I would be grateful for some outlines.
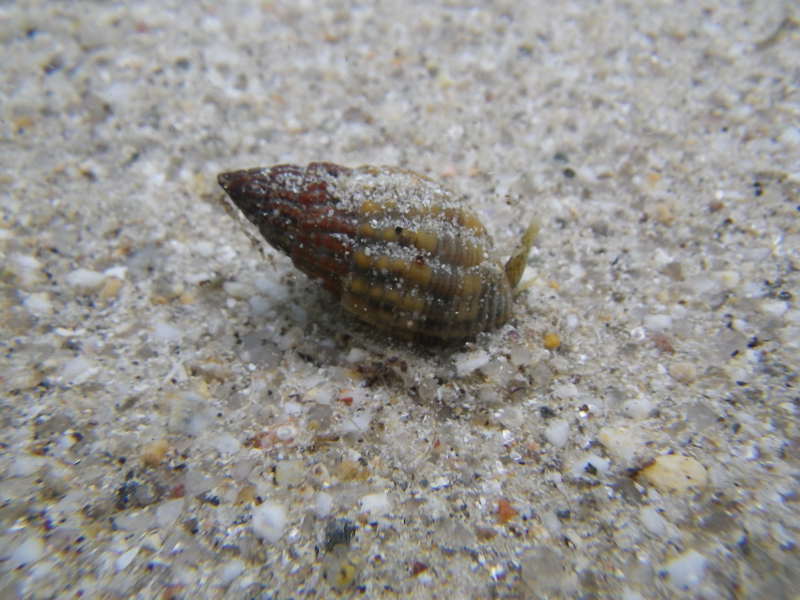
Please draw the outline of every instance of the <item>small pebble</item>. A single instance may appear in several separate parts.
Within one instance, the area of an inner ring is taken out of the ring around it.
[[[212,489],[219,483],[218,479],[206,474],[199,469],[194,468],[190,468],[186,474],[185,479],[185,490],[187,495],[192,496],[202,494]]]
[[[388,496],[385,492],[378,492],[380,493],[369,494],[362,497],[360,501],[361,511],[376,515],[380,515],[388,513],[391,509],[391,505]]]
[[[510,361],[517,366],[530,364],[533,361],[534,355],[532,351],[528,346],[520,343],[510,345]]]
[[[653,409],[653,403],[649,398],[643,397],[636,397],[638,398],[633,398],[624,402],[623,406],[623,410],[626,416],[635,419],[642,419],[647,417]]]
[[[692,549],[672,559],[663,566],[661,573],[667,576],[672,584],[684,590],[688,590],[702,582],[708,561],[702,554]]]
[[[641,446],[641,442],[637,434],[630,429],[621,427],[617,428],[611,427],[606,427],[601,430],[598,435],[598,440],[603,446],[608,454],[624,465],[629,465],[633,463],[637,451]]]
[[[490,355],[486,352],[482,350],[473,352],[460,354],[456,356],[455,361],[457,376],[462,377],[469,374],[478,369],[487,365],[490,359]]]
[[[652,212],[655,219],[660,223],[667,226],[671,226],[675,220],[675,216],[673,212],[673,207],[667,203],[658,203]]]
[[[544,347],[548,350],[554,350],[558,349],[561,345],[561,341],[560,337],[557,333],[553,332],[546,332],[543,338],[543,343]]]
[[[125,570],[132,562],[135,558],[139,551],[139,547],[134,547],[125,552],[119,556],[116,560],[114,564],[115,570],[118,572]]]
[[[543,433],[546,439],[546,440],[556,447],[562,447],[567,443],[569,435],[569,424],[566,420],[558,419],[553,419]]]
[[[659,456],[648,466],[643,469],[640,473],[643,478],[660,490],[666,492],[683,493],[693,488],[703,488],[707,483],[708,476],[704,466],[692,457],[674,454]]]
[[[39,260],[32,256],[19,254],[13,254],[7,262],[7,270],[16,277],[20,286],[24,288],[29,288],[44,281],[45,278],[43,270],[43,265]]]
[[[116,266],[108,268],[103,272],[104,276],[108,278],[115,278],[121,280],[125,280],[127,275],[128,267],[119,265],[120,266]]]
[[[268,275],[256,275],[252,282],[258,292],[270,298],[276,302],[280,302],[284,300],[288,294],[286,286],[279,281]]]
[[[323,576],[331,585],[335,589],[341,591],[352,586],[356,579],[358,572],[356,566],[350,561],[343,557],[335,555],[329,555],[323,566]]]
[[[672,327],[672,319],[669,315],[661,314],[657,315],[649,315],[644,318],[644,326],[651,331],[663,331]]]
[[[681,383],[688,385],[695,381],[697,377],[697,373],[695,365],[689,362],[677,362],[669,367],[669,373],[672,378]]]
[[[228,281],[223,284],[224,291],[231,297],[242,300],[248,298],[253,295],[253,290],[249,285],[235,281]]]
[[[684,281],[685,277],[682,263],[673,261],[665,265],[662,270],[663,273],[675,281]]]
[[[33,315],[39,317],[52,314],[53,309],[49,294],[45,292],[30,294],[23,302],[24,308]]]
[[[579,391],[576,385],[572,383],[561,383],[553,385],[553,394],[557,397],[564,400],[568,400],[577,398]]]
[[[149,510],[140,510],[138,511],[127,511],[119,514],[113,518],[113,523],[114,527],[125,531],[136,532],[143,532],[157,528],[157,523],[154,512]]]
[[[61,379],[68,384],[79,385],[89,380],[98,370],[95,364],[90,360],[83,356],[78,356],[66,363],[61,372]]]
[[[610,460],[593,454],[589,454],[574,462],[570,473],[572,477],[577,479],[582,478],[592,478],[607,473],[610,466]]]
[[[163,321],[156,321],[153,326],[153,339],[158,342],[173,343],[181,342],[182,334],[181,330],[174,326]]]
[[[258,317],[262,317],[270,313],[274,305],[273,301],[263,296],[258,295],[249,296],[248,302],[252,315]]]
[[[341,422],[339,429],[339,432],[344,435],[351,434],[361,434],[366,433],[369,429],[372,418],[372,413],[369,411],[362,411],[354,414]]]
[[[800,147],[800,127],[792,126],[787,126],[778,137],[779,141],[784,144],[790,146]]]
[[[21,454],[13,460],[7,473],[7,477],[27,477],[34,474],[47,465],[50,460],[40,456]]]
[[[655,508],[649,506],[647,507],[643,507],[640,511],[640,519],[644,527],[652,534],[660,538],[667,536],[669,524],[659,513]]]
[[[326,552],[330,552],[338,545],[348,546],[358,528],[353,522],[348,519],[342,518],[338,519],[333,519],[327,523],[325,530],[325,537],[323,546]]]
[[[306,471],[304,461],[299,459],[294,460],[285,460],[278,463],[275,468],[275,480],[278,485],[284,487],[296,486],[302,482],[305,476]]]
[[[196,436],[206,431],[213,422],[213,412],[204,397],[192,392],[186,392],[169,396],[169,414],[167,422],[167,427],[170,432]]]
[[[156,519],[159,527],[164,528],[172,526],[179,517],[184,507],[184,498],[179,498],[177,499],[169,500],[161,503],[156,510]]]
[[[790,552],[794,551],[797,546],[797,538],[795,534],[781,523],[777,521],[772,523],[771,528],[772,537],[778,542],[780,548],[785,551]]]
[[[550,597],[573,597],[567,591],[569,586],[568,579],[568,564],[558,549],[553,545],[544,544],[527,549],[520,559],[520,577],[531,598]]]
[[[142,448],[141,458],[144,465],[150,467],[154,467],[160,464],[163,460],[170,447],[166,439],[161,439],[150,442]]]
[[[70,286],[83,291],[90,291],[99,288],[103,283],[106,276],[102,273],[84,268],[80,268],[67,274],[66,279],[66,283]]]
[[[241,448],[241,442],[233,435],[227,432],[220,432],[220,433],[210,436],[207,440],[208,445],[216,450],[223,456],[230,456],[236,454]]]
[[[217,249],[215,245],[211,242],[207,240],[199,240],[192,243],[191,247],[193,251],[204,258],[209,258],[213,257],[216,253]]]
[[[23,567],[34,563],[42,558],[45,550],[45,545],[42,539],[37,536],[33,536],[26,539],[25,541],[13,548],[7,563],[8,567],[15,568]]]
[[[252,527],[257,536],[271,543],[277,542],[282,536],[287,523],[287,516],[285,508],[282,505],[275,502],[265,502],[253,510]]]
[[[727,270],[716,272],[716,276],[722,285],[727,289],[731,290],[736,288],[739,284],[741,279],[739,274],[737,271]]]
[[[370,355],[364,350],[359,348],[353,347],[349,351],[346,357],[345,356],[345,361],[351,364],[359,363],[365,361]]]
[[[250,504],[255,502],[257,493],[255,487],[251,485],[245,485],[238,490],[236,497],[234,501],[236,505]]]
[[[108,277],[105,281],[99,293],[101,299],[106,300],[111,300],[117,297],[123,285],[123,280],[116,277]]]
[[[222,565],[219,571],[219,581],[222,586],[227,586],[244,572],[246,567],[245,563],[241,559],[235,558]]]
[[[333,499],[331,495],[325,492],[320,492],[315,496],[314,507],[314,512],[318,518],[324,518],[330,515],[333,509]]]
[[[514,509],[510,502],[506,498],[502,498],[498,501],[496,510],[497,522],[500,524],[505,524],[518,515],[518,511]]]
[[[336,466],[335,473],[336,477],[342,481],[351,481],[365,479],[368,475],[367,470],[361,468],[360,464],[356,461],[345,459]]]
[[[782,317],[789,309],[789,303],[787,302],[775,300],[766,300],[761,303],[760,308],[761,312],[769,316],[776,317]]]

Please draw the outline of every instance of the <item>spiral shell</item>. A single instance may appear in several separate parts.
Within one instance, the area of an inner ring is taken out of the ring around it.
[[[312,163],[307,166],[283,165],[221,173],[217,181],[244,215],[272,246],[289,256],[297,268],[320,282],[339,299],[344,309],[366,323],[397,336],[425,341],[460,341],[504,324],[511,315],[512,291],[520,279],[537,228],[533,224],[504,268],[488,256],[493,243],[476,215],[466,210],[453,192],[422,175],[398,168],[365,166],[349,168],[329,163]]]

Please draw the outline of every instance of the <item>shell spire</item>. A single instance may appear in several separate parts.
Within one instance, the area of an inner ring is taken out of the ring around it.
[[[348,271],[350,248],[347,237],[354,233],[356,220],[355,214],[334,210],[336,203],[329,194],[325,176],[334,178],[351,170],[328,163],[314,163],[307,168],[290,165],[281,165],[268,168],[257,168],[223,173],[218,176],[218,182],[246,218],[258,227],[265,240],[291,258],[295,266],[310,276],[322,280],[325,288],[337,295],[341,290],[341,279]]]

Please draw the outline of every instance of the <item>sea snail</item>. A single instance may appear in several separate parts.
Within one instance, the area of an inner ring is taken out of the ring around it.
[[[349,168],[330,163],[312,163],[307,166],[283,165],[221,173],[217,178],[220,185],[245,217],[258,228],[267,242],[290,257],[296,267],[318,281],[339,300],[345,310],[367,324],[398,337],[431,342],[459,342],[504,324],[511,315],[512,293],[525,269],[528,253],[539,229],[536,223],[529,226],[504,268],[488,256],[493,243],[477,216],[464,208],[456,194],[427,177],[400,168],[365,166]]]

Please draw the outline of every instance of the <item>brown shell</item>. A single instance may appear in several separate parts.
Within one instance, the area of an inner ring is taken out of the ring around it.
[[[451,191],[423,176],[400,168],[364,166],[352,169],[329,163],[312,163],[307,166],[282,165],[219,174],[217,180],[246,218],[256,225],[266,240],[291,258],[295,266],[311,277],[321,280],[324,287],[339,298],[343,307],[362,321],[397,336],[421,340],[460,341],[504,324],[510,316],[512,288],[518,283],[536,230],[532,225],[505,269],[488,257],[492,242],[477,216],[463,208],[458,198]]]

